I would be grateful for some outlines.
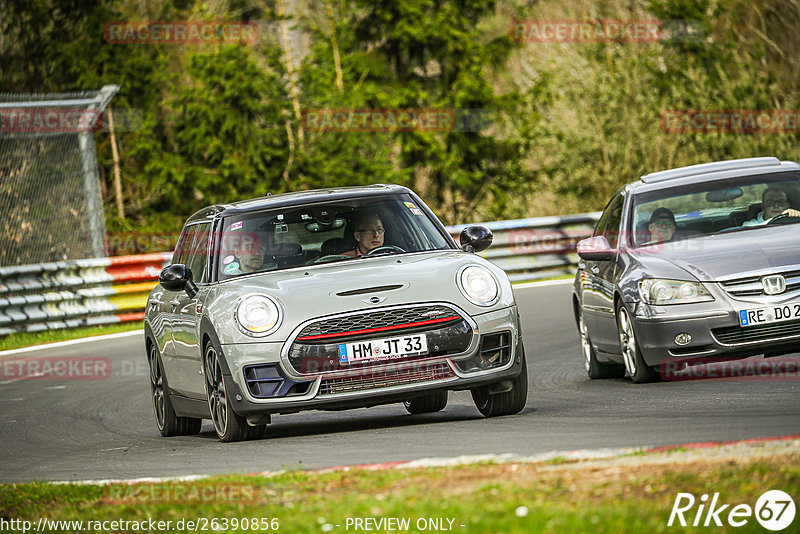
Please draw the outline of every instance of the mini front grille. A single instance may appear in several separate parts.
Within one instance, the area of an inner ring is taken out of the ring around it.
[[[800,289],[800,270],[794,270],[778,273],[769,273],[720,282],[720,286],[730,295],[734,297],[743,297],[762,296],[766,295],[761,282],[762,277],[771,274],[780,274],[785,278],[786,284],[786,288],[785,292],[788,292]]]
[[[411,328],[418,326],[434,325],[440,327],[462,319],[458,313],[446,306],[440,305],[427,305],[370,312],[326,319],[307,325],[297,336],[297,341],[302,342],[376,332],[383,330],[390,331],[401,330],[407,326]]]
[[[419,363],[403,369],[395,369],[349,377],[326,379],[322,380],[319,393],[321,395],[359,391],[382,388],[399,385],[450,378],[455,376],[446,361],[437,363]]]
[[[387,360],[371,359],[345,363],[341,361],[340,352],[344,343],[361,343],[362,348],[373,340],[386,337],[390,338],[412,334],[424,333],[427,339],[428,353],[423,355],[409,354],[393,361],[426,360],[436,360],[443,357],[463,354],[469,347],[473,339],[473,330],[466,320],[447,321],[443,327],[439,322],[410,328],[406,326],[398,329],[373,331],[359,334],[352,332],[345,334],[335,334],[309,340],[297,340],[290,346],[287,354],[288,362],[296,372],[310,377],[341,370],[350,370],[383,365]]]
[[[745,327],[737,326],[712,329],[712,333],[719,343],[727,345],[733,345],[764,341],[776,341],[788,338],[800,337],[800,321],[793,321],[774,324]]]

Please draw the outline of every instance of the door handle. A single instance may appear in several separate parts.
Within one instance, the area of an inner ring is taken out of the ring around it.
[[[601,271],[600,270],[597,266],[592,266],[591,269],[590,269],[593,274],[597,274]]]

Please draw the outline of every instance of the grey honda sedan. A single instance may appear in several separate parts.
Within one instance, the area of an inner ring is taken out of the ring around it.
[[[463,229],[459,248],[433,213],[412,191],[400,186],[376,185],[289,193],[204,208],[187,219],[170,265],[165,268],[149,297],[144,323],[153,404],[157,426],[163,436],[199,433],[203,419],[210,419],[220,440],[232,441],[262,437],[272,414],[288,414],[311,409],[338,410],[401,402],[412,415],[445,409],[449,390],[469,390],[480,413],[487,417],[521,412],[527,400],[528,378],[517,309],[509,280],[502,270],[475,254],[491,245],[492,231],[479,225]]]
[[[675,378],[689,365],[761,355],[773,356],[800,351],[800,185],[800,164],[763,157],[703,164],[649,174],[623,188],[610,199],[591,237],[578,243],[579,265],[573,288],[572,299],[586,370],[590,378],[622,377],[626,372],[635,383]]]

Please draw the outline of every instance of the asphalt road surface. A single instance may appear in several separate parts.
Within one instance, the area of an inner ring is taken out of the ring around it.
[[[108,357],[112,363],[112,375],[104,380],[2,380],[0,389],[0,481],[116,479],[228,473],[243,473],[493,453],[529,455],[551,451],[633,446],[658,446],[700,441],[724,441],[800,434],[800,380],[703,380],[636,385],[626,379],[588,380],[581,361],[578,338],[569,303],[569,283],[515,290],[523,319],[524,340],[529,363],[530,392],[527,406],[519,415],[487,419],[480,417],[468,392],[451,393],[448,408],[436,414],[409,415],[400,404],[339,412],[310,412],[274,417],[265,440],[226,444],[217,441],[210,421],[205,421],[201,435],[162,439],[153,420],[142,335],[84,343],[17,354],[12,358],[50,356]]]

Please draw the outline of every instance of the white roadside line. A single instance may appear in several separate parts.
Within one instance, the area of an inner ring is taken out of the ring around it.
[[[572,284],[575,279],[571,278],[569,279],[562,279],[545,281],[535,282],[530,282],[518,284],[512,284],[512,289],[523,289],[548,286],[559,285]]]
[[[51,348],[56,348],[89,342],[98,341],[104,341],[123,338],[143,334],[143,330],[132,330],[132,331],[88,337],[45,344],[31,346],[22,348],[9,350],[0,352],[0,358],[7,355],[50,349]]]

